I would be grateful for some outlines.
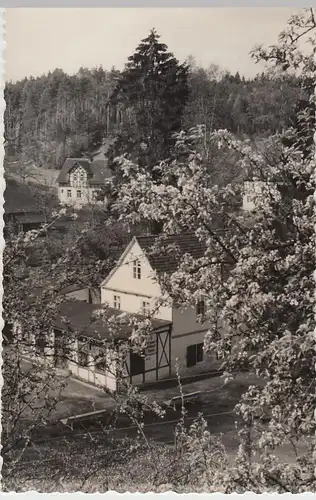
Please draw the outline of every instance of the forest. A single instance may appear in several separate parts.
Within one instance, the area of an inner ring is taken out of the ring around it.
[[[6,158],[23,162],[31,162],[39,167],[59,169],[67,157],[75,157],[93,150],[100,145],[104,137],[114,137],[130,128],[131,107],[111,99],[113,91],[123,73],[114,68],[107,70],[101,67],[90,69],[81,67],[75,75],[68,75],[60,68],[36,78],[31,77],[15,82],[7,82],[4,91],[6,106],[4,118],[5,126]],[[238,73],[232,74],[211,63],[208,68],[200,67],[192,56],[186,60],[187,72],[188,94],[181,120],[180,128],[186,129],[203,123],[208,132],[219,129],[226,129],[240,136],[261,137],[280,132],[290,126],[295,115],[295,105],[302,97],[301,80],[285,72],[272,70],[247,79]]]

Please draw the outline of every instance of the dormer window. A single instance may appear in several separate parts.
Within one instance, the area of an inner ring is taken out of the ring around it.
[[[141,279],[141,264],[139,260],[134,260],[133,265],[133,278],[136,279]]]

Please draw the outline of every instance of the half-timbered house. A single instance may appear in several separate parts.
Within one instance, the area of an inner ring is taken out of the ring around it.
[[[198,258],[204,255],[204,248],[194,234],[182,234],[168,237],[165,244],[176,246],[177,252],[152,252],[156,239],[155,235],[135,236],[122,254],[115,267],[101,285],[101,303],[130,314],[149,314],[154,320],[168,322],[169,328],[168,341],[160,335],[151,338],[153,355],[143,360],[141,373],[136,374],[132,369],[129,380],[133,383],[148,382],[170,376],[174,376],[177,372],[181,375],[215,368],[219,365],[216,359],[207,358],[204,354],[203,345],[205,334],[211,325],[206,322],[201,323],[200,318],[205,314],[205,304],[202,297],[194,307],[180,307],[169,297],[163,294],[160,282],[160,276],[165,273],[169,274],[176,271],[179,261],[177,250],[182,256],[187,253],[193,257]],[[166,366],[160,365],[163,358]],[[160,344],[164,351],[158,351]],[[133,355],[130,362],[132,364]]]
[[[153,254],[151,250],[157,238],[153,236],[135,236],[127,246],[115,266],[101,285],[100,301],[91,302],[87,290],[76,290],[70,289],[65,291],[66,299],[60,306],[60,313],[53,328],[50,345],[41,347],[49,362],[60,368],[70,371],[72,375],[91,383],[117,391],[124,380],[132,384],[140,385],[176,376],[176,374],[185,375],[217,369],[219,363],[216,359],[205,356],[203,345],[205,334],[211,325],[199,322],[205,311],[205,304],[202,297],[194,307],[180,307],[169,297],[163,294],[160,279],[163,274],[171,273],[177,269],[179,257],[170,253]],[[204,248],[193,234],[183,234],[167,238],[168,243],[175,244],[181,254],[189,254],[196,258],[204,256]],[[135,325],[139,332],[139,338],[145,338],[146,342],[135,349]]]
[[[98,195],[102,186],[104,185],[105,181],[111,177],[111,173],[107,165],[106,160],[97,160],[91,161],[87,158],[67,158],[61,170],[57,179],[58,189],[58,198],[60,202],[65,205],[70,205],[76,208],[79,208],[85,205],[93,205],[98,203]]]

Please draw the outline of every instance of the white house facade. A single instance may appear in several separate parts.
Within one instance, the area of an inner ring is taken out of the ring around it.
[[[58,198],[61,204],[72,206],[76,209],[86,205],[93,205],[99,203],[98,197],[101,188],[111,176],[105,160],[91,161],[85,158],[68,158],[65,162],[61,170],[57,179],[58,189]]]
[[[219,366],[218,360],[205,355],[203,345],[206,332],[210,326],[207,322],[201,324],[198,320],[205,312],[205,303],[201,299],[196,307],[180,308],[167,296],[163,296],[159,280],[160,272],[172,272],[177,266],[177,261],[171,258],[159,257],[152,257],[149,251],[157,238],[153,236],[141,236],[133,238],[108,276],[101,284],[99,299],[95,300],[87,289],[79,290],[71,288],[63,293],[72,299],[61,304],[60,313],[52,329],[48,343],[34,341],[36,356],[57,367],[69,371],[74,376],[96,385],[105,387],[112,391],[119,391],[121,380],[138,385],[169,378],[216,370]],[[183,253],[190,253],[196,256],[203,256],[204,250],[195,236],[186,234],[170,237],[170,243],[179,243]],[[130,337],[133,331],[132,320],[140,321],[144,325],[147,341],[145,347],[135,352]],[[94,314],[102,308],[103,319],[92,319]]]
[[[149,259],[147,251],[154,243],[155,237],[151,236],[134,237],[128,246],[115,267],[101,285],[101,302],[110,306],[129,313],[148,314],[153,318],[170,322],[171,333],[170,338],[170,347],[168,351],[170,375],[174,376],[178,370],[180,375],[215,369],[219,366],[217,360],[206,357],[203,350],[204,336],[211,325],[206,322],[202,324],[198,321],[198,317],[205,312],[205,305],[202,300],[194,307],[187,308],[177,307],[169,297],[163,297],[159,281],[159,274],[161,270],[168,272],[169,263],[164,259]],[[198,240],[192,235],[180,235],[170,239],[171,244],[181,242],[183,252],[192,250],[192,242],[195,247],[194,251],[202,255],[204,250],[200,248]],[[148,376],[145,372],[145,382],[151,380],[156,374]],[[169,267],[173,267],[172,260]]]
[[[244,182],[243,196],[242,203],[243,210],[247,211],[251,211],[255,210],[258,206],[263,204],[267,200],[271,197],[275,200],[279,199],[280,194],[276,188],[273,183],[261,180],[255,179],[253,180],[248,180]]]

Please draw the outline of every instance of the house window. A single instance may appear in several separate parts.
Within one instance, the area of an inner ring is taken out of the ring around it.
[[[71,198],[71,191],[69,188],[67,191],[67,198]]]
[[[65,192],[64,191],[64,189],[61,189],[61,193]]]
[[[130,375],[133,376],[138,375],[144,373],[145,367],[145,358],[139,354],[131,352],[130,355]]]
[[[147,301],[143,301],[142,304],[142,313],[144,314],[148,314],[150,311],[150,303]]]
[[[107,370],[107,363],[106,354],[105,350],[100,350],[100,352],[99,352],[96,360],[95,365],[96,370],[103,372],[106,372]]]
[[[134,260],[133,265],[133,278],[136,279],[141,279],[141,264],[139,260]]]
[[[205,303],[204,299],[201,299],[197,302],[196,307],[196,315],[199,316],[204,316],[206,308],[205,307]]]
[[[198,363],[203,361],[203,343],[201,343],[197,344],[191,345],[187,347],[187,367],[195,366]]]
[[[54,350],[53,354],[54,358],[54,363],[56,367],[65,367],[69,358],[71,354],[71,347],[69,343],[62,332],[58,330],[54,330]]]
[[[46,340],[43,334],[40,334],[36,336],[35,341],[35,346],[36,354],[40,356],[42,356],[45,354]]]
[[[89,355],[90,347],[87,341],[81,340],[79,340],[78,343],[78,365],[83,367],[87,367],[89,362]]]
[[[114,308],[117,309],[121,309],[121,303],[120,296],[118,295],[114,295]]]
[[[77,190],[77,198],[81,198],[81,190]]]

